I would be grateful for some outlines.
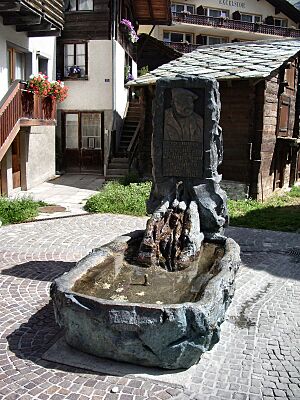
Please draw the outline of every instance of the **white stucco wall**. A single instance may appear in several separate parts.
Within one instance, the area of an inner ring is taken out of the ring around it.
[[[49,73],[49,79],[55,79],[55,57],[56,49],[55,45],[56,41],[55,37],[28,38],[26,32],[16,32],[15,26],[3,26],[3,17],[0,17],[0,99],[4,96],[8,89],[8,70],[7,49],[8,45],[26,53],[32,53],[32,70],[27,72],[29,76],[32,73],[38,73],[38,65],[37,52],[40,52],[41,55],[49,59],[48,63]]]
[[[103,110],[112,109],[112,50],[111,41],[107,40],[92,40],[88,42],[88,80],[67,80],[65,83],[69,90],[69,94],[67,98],[63,103],[59,104],[59,109],[64,110],[95,110]]]
[[[27,190],[55,176],[55,126],[42,126],[40,127],[30,127],[30,134],[25,133],[27,146],[26,175]]]
[[[4,96],[8,89],[8,74],[7,51],[7,43],[12,44],[21,48],[28,51],[29,44],[29,40],[25,32],[16,32],[15,26],[3,26],[3,17],[0,17],[0,100]]]
[[[124,116],[127,102],[128,90],[124,86],[124,80],[125,52],[121,45],[116,41],[116,60],[115,64],[116,72],[115,70],[116,88],[116,111],[122,119]]]
[[[48,76],[50,80],[56,80],[56,70],[55,66],[56,62],[56,37],[38,37],[36,38],[29,38],[29,49],[32,54],[32,69],[33,73],[39,73],[38,62],[38,55],[48,59]]]

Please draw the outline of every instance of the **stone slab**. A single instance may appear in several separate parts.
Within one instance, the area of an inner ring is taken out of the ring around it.
[[[195,374],[196,364],[187,370],[172,370],[171,372],[160,368],[148,367],[140,366],[128,363],[116,361],[98,357],[85,353],[73,348],[67,344],[64,337],[61,337],[43,354],[42,359],[53,362],[65,365],[108,375],[139,378],[155,380],[163,383],[172,384],[172,386],[183,387],[187,388],[189,386],[191,379]]]

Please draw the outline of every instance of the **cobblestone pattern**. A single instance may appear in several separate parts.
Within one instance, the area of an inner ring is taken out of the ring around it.
[[[173,387],[154,381],[101,375],[41,360],[41,356],[56,338],[58,333],[49,299],[50,282],[73,266],[75,262],[91,250],[111,240],[120,234],[144,227],[145,219],[110,215],[86,216],[37,222],[1,228],[0,245],[0,393],[0,399],[39,399],[44,400],[77,399],[110,400],[173,399],[180,400],[197,399],[201,400],[232,399],[300,399],[300,268],[299,263],[300,235],[231,228],[228,233],[242,245],[244,266],[239,272],[235,297],[222,328],[221,342],[210,352],[205,354],[198,366],[192,368],[190,378],[185,388]]]

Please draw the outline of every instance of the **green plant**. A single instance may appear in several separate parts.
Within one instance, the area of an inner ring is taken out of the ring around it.
[[[253,200],[228,200],[228,206],[230,218],[230,225],[243,227],[281,231],[297,232],[300,228],[300,187],[293,187],[290,192],[287,192],[281,195],[275,195],[268,199],[263,203]]]
[[[139,176],[136,172],[132,171],[130,171],[123,177],[119,179],[119,183],[124,186],[127,186],[132,183],[140,183],[141,181],[140,177]]]
[[[85,206],[85,210],[95,213],[106,213],[134,215],[141,216],[146,214],[146,201],[149,197],[151,186],[151,182],[137,183],[132,183],[126,186],[125,186],[118,182],[114,181],[106,183],[99,193],[90,197],[87,201]]]
[[[141,76],[145,75],[145,74],[149,73],[149,69],[148,64],[147,66],[143,66],[138,72],[138,75]]]
[[[3,225],[22,222],[34,219],[38,214],[38,208],[46,203],[42,202],[37,202],[30,198],[20,198],[12,199],[5,197],[0,197],[0,220]]]

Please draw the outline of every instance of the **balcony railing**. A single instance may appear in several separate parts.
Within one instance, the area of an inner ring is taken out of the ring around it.
[[[25,89],[25,85],[18,81],[14,81],[7,93],[0,102],[0,160],[1,160],[18,132],[21,126],[28,126],[51,125],[55,125],[56,105],[56,101],[49,98],[42,98],[32,93],[28,93]]]
[[[172,12],[173,22],[177,22],[191,24],[221,28],[244,31],[259,33],[269,35],[273,35],[287,37],[292,37],[296,38],[300,37],[300,30],[293,28],[278,27],[270,25],[259,23],[254,23],[246,22],[224,18],[220,18],[204,16],[195,14],[180,13]]]
[[[181,42],[164,42],[164,44],[182,53],[188,53],[193,51],[200,47],[201,45],[185,43]]]

